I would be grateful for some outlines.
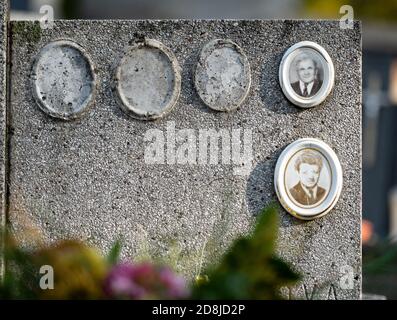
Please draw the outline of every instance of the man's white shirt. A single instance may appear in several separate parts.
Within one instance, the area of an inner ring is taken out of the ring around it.
[[[311,195],[309,190],[301,183],[301,185],[304,191],[310,199],[311,197],[316,200],[318,187],[317,184],[314,188],[310,189],[313,191],[313,195]]]
[[[314,81],[313,81],[307,85],[307,93],[309,96],[311,92],[314,84]],[[301,92],[303,93],[305,89],[305,83],[303,81],[299,80],[300,88]]]

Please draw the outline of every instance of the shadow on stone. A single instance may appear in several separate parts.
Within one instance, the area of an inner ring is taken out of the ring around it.
[[[181,94],[179,104],[187,105],[192,106],[202,112],[212,114],[216,114],[220,112],[213,110],[206,106],[199,96],[195,87],[194,82],[194,76],[197,64],[201,51],[201,47],[199,47],[194,49],[190,55],[186,59],[182,65],[181,63],[181,75],[182,79],[181,88]]]
[[[270,56],[270,59],[265,61],[262,67],[261,73],[260,86],[260,93],[261,99],[265,108],[273,112],[281,114],[295,114],[306,111],[303,109],[301,109],[291,104],[283,94],[280,94],[281,90],[278,78],[278,72],[280,63],[282,58],[282,54],[275,56]],[[277,65],[277,68],[273,67]]]
[[[294,218],[285,211],[279,203],[274,201],[277,197],[274,187],[274,170],[278,158],[284,148],[284,146],[266,158],[267,160],[256,165],[252,171],[248,178],[246,192],[246,201],[249,213],[254,216],[257,216],[263,208],[272,203],[276,203],[278,206],[278,210],[280,214],[280,228],[286,228],[304,223],[305,222]]]

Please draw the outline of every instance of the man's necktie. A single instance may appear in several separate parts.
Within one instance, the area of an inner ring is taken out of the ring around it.
[[[314,191],[311,189],[309,189],[310,198],[313,199],[314,195]]]
[[[305,83],[304,85],[303,96],[306,97],[308,96],[307,84]]]

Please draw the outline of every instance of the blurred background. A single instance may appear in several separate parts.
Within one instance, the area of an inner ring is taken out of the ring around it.
[[[51,5],[54,9],[55,19],[174,19],[179,18],[192,19],[196,18],[213,19],[220,18],[259,19],[339,19],[344,15],[339,12],[342,5],[351,5],[354,11],[354,19],[362,20],[363,26],[363,224],[362,230],[363,250],[363,292],[382,295],[390,299],[397,299],[397,224],[397,4],[397,0],[270,0],[11,0],[11,20],[40,19],[40,6]]]

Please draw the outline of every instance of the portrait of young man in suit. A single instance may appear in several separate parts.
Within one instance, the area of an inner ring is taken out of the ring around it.
[[[321,171],[323,167],[323,161],[319,153],[311,150],[304,150],[298,157],[295,162],[294,166],[297,173],[299,177],[299,182],[289,190],[291,195],[299,204],[307,206],[314,205],[322,200],[326,194],[326,190],[318,185],[319,180]]]
[[[298,81],[291,83],[293,89],[299,96],[308,98],[314,96],[320,89],[322,87],[323,81],[319,79],[319,68],[315,59],[314,59],[307,54],[303,53],[296,58],[295,63],[296,72],[298,77]]]

